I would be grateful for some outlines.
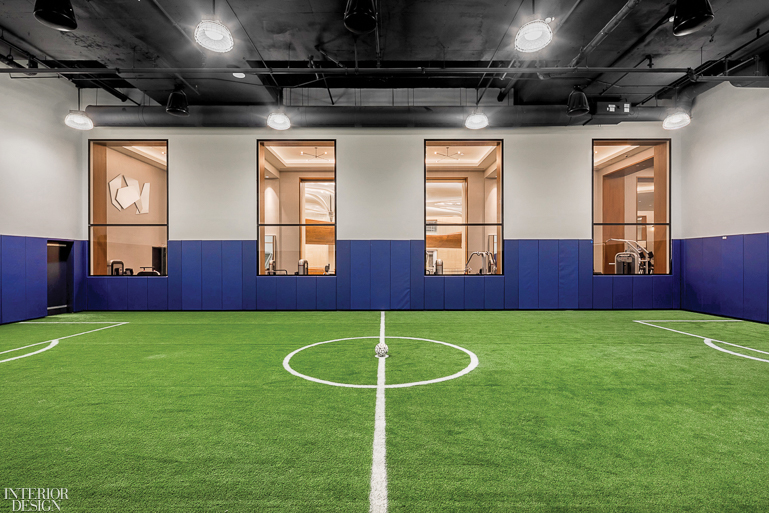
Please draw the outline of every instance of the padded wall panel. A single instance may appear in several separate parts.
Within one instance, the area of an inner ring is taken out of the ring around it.
[[[612,309],[633,309],[633,281],[635,278],[631,276],[612,276],[613,284],[613,292]]]
[[[257,291],[257,310],[277,310],[277,288],[278,280],[283,279],[283,277],[271,276],[260,276],[257,279],[256,293]]]
[[[100,311],[109,309],[109,300],[108,281],[111,279],[121,279],[119,278],[89,277],[87,280],[87,302],[89,311]]]
[[[128,309],[127,284],[128,280],[134,278],[122,277],[88,277],[88,306],[89,310],[101,310],[124,311]]]
[[[47,316],[47,308],[48,304],[47,291],[47,239],[27,237],[25,241],[26,247],[26,251],[25,255],[26,261],[25,277],[26,301],[26,313],[25,317],[28,319],[39,318]]]
[[[227,310],[239,310],[244,309],[243,298],[244,273],[243,266],[243,243],[240,241],[221,241],[222,268],[222,309]]]
[[[673,308],[673,284],[677,277],[660,275],[660,276],[651,276],[652,284],[652,308],[657,309],[669,309]]]
[[[563,309],[577,309],[579,306],[579,240],[558,240],[558,308]]]
[[[2,291],[2,260],[3,262],[2,253],[2,241],[3,237],[1,235],[0,237],[0,324],[4,323],[3,322],[2,317],[2,306],[3,302]]]
[[[168,309],[168,278],[164,277],[151,277],[147,279],[147,294],[148,298],[147,309],[154,311],[164,311]]]
[[[465,280],[464,276],[448,276],[444,278],[444,308],[447,310],[460,310],[464,309],[464,302],[465,296],[464,292],[465,286]]]
[[[350,262],[351,266],[350,281],[350,307],[354,310],[367,310],[371,309],[371,245],[370,241],[364,240],[352,240],[350,243]]]
[[[592,240],[579,240],[578,299],[578,308],[583,309],[593,309],[593,245]]]
[[[632,306],[633,309],[649,309],[653,308],[654,290],[654,276],[634,276],[632,279],[632,291],[633,289]]]
[[[484,309],[485,301],[485,297],[484,276],[464,276],[464,309],[469,310],[480,310]],[[450,277],[448,281],[452,281]]]
[[[317,310],[336,310],[337,292],[337,277],[333,276],[319,276],[316,283],[317,293],[316,306]]]
[[[305,277],[297,277],[296,284],[297,289],[296,298],[296,310],[317,310],[317,277],[313,276],[307,276]]]
[[[744,235],[731,235],[720,240],[721,246],[721,270],[719,274],[718,290],[721,306],[721,314],[732,317],[742,318],[744,314]]]
[[[0,269],[2,273],[2,322],[6,323],[24,320],[26,316],[26,241],[24,237],[8,236],[2,236],[2,269]]]
[[[182,258],[181,262],[182,274],[182,310],[201,310],[202,306],[202,246],[201,241],[182,241]]]
[[[242,279],[243,287],[242,292],[243,296],[242,301],[242,308],[245,310],[257,310],[257,269],[258,265],[257,252],[257,241],[251,240],[246,240],[242,242],[243,253],[242,251]]]
[[[424,308],[427,310],[444,310],[445,285],[446,277],[436,276],[429,276],[424,279]]]
[[[370,244],[371,286],[370,308],[374,310],[389,310],[391,297],[391,244],[389,240],[372,240]]]
[[[144,311],[148,309],[148,277],[136,277],[126,278],[127,286],[127,306],[128,310]]]
[[[539,305],[539,241],[535,240],[519,240],[519,307],[522,309],[537,309]]]
[[[701,311],[717,315],[721,315],[721,300],[719,287],[720,283],[721,261],[721,253],[722,247],[720,237],[708,237],[702,239],[702,263],[701,276],[702,280],[701,285],[702,292]]]
[[[337,240],[336,266],[337,287],[336,302],[336,307],[340,310],[347,310],[351,309],[351,241],[347,240]]]
[[[202,257],[201,261],[202,305],[203,310],[222,310],[222,242],[205,240],[201,244],[201,253]]]
[[[424,264],[425,264],[425,244],[424,240],[410,240],[410,309],[415,310],[432,309],[426,306],[426,284]]]
[[[168,310],[182,310],[182,245],[181,241],[168,241],[167,260],[168,284]],[[91,309],[90,302],[88,308]]]
[[[769,275],[768,246],[769,238],[765,232],[764,233],[744,235],[744,290],[743,294],[744,312],[744,318],[761,322],[768,322],[768,307]]]
[[[292,311],[297,309],[297,276],[290,276],[284,277],[280,276],[276,278],[275,276],[277,285],[276,294],[276,302],[277,310],[283,310]]]
[[[683,263],[683,246],[682,241],[678,239],[674,239],[672,243],[673,259],[673,279],[671,280],[672,292],[672,304],[671,308],[680,310],[682,302],[683,278],[684,274]]]
[[[539,240],[538,267],[538,308],[543,309],[557,309],[559,300],[559,240]]]
[[[88,268],[87,253],[88,245],[86,241],[74,241],[69,260],[72,266],[73,278],[72,304],[73,312],[79,312],[87,309],[87,282]],[[167,301],[167,298],[163,300]]]
[[[505,308],[505,276],[484,276],[484,308],[488,310],[499,310]]]
[[[394,310],[408,310],[410,307],[410,298],[411,268],[410,257],[411,259],[410,241],[404,240],[392,240],[390,244],[390,308]]]
[[[703,281],[704,277],[703,264],[703,239],[688,239],[683,241],[683,269],[685,281],[684,282],[684,301],[682,305],[684,309],[696,311],[702,310],[703,296]]]
[[[505,283],[504,284],[505,301],[504,306],[505,309],[519,309],[519,240],[505,240],[503,250],[503,270]]]
[[[613,299],[613,276],[593,276],[593,297],[592,301],[593,305],[593,309],[612,309]]]

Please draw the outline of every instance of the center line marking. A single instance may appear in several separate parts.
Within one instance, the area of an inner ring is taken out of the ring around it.
[[[386,513],[388,509],[386,456],[386,430],[385,407],[385,367],[386,357],[378,358],[375,418],[375,427],[373,445],[370,500],[370,513]],[[380,342],[385,342],[385,312],[381,311]]]

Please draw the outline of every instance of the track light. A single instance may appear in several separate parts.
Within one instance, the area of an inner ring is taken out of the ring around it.
[[[34,8],[34,17],[41,23],[51,28],[62,31],[71,31],[77,29],[77,21],[70,0],[36,0]]]
[[[195,41],[203,47],[209,50],[220,53],[225,53],[231,51],[234,46],[234,39],[227,26],[217,20],[202,20],[197,26],[194,33]],[[215,18],[215,0],[213,2],[213,14]]]
[[[184,92],[181,87],[177,87],[169,96],[166,109],[167,113],[175,116],[184,117],[189,116],[188,100]]]
[[[288,130],[291,126],[291,122],[288,116],[281,110],[280,111],[274,112],[270,114],[267,119],[267,125],[271,128],[277,130]]]
[[[709,0],[677,0],[673,24],[673,34],[676,36],[684,36],[696,32],[704,27],[714,19],[714,15]]]
[[[545,20],[538,19],[524,24],[519,30],[515,38],[515,49],[520,52],[529,53],[536,52],[543,49],[550,44],[553,38],[553,33],[548,23],[552,21],[550,17]]]
[[[662,125],[664,129],[669,130],[673,130],[683,128],[691,123],[691,118],[690,114],[681,108],[677,108],[667,116],[664,120]]]
[[[583,91],[576,86],[573,91],[569,94],[567,108],[567,116],[581,116],[589,113],[590,109],[587,97]]]
[[[93,122],[81,108],[80,90],[78,87],[78,110],[70,110],[64,121],[66,126],[79,130],[90,130],[94,128]]]
[[[474,112],[468,116],[465,121],[465,127],[472,130],[481,129],[487,127],[489,123],[487,117],[484,113],[478,112]]]

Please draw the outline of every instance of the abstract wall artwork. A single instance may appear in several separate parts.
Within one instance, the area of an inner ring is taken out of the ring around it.
[[[136,205],[136,214],[145,214],[149,213],[150,188],[150,183],[145,183],[141,189],[137,180],[131,178],[125,177],[122,174],[117,176],[109,182],[109,191],[112,204],[119,210],[127,209],[132,205]]]

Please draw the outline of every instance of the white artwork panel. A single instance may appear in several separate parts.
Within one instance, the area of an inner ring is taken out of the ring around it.
[[[137,213],[142,214],[149,214],[150,187],[151,183],[145,183],[142,190],[140,199],[137,203]]]
[[[119,175],[109,182],[110,197],[112,203],[119,211],[123,209],[120,204],[117,200],[117,196],[118,190],[122,187],[123,183],[123,175]]]
[[[140,199],[140,194],[137,189],[130,187],[124,187],[118,190],[117,195],[117,200],[124,209],[135,203],[136,201]]]

